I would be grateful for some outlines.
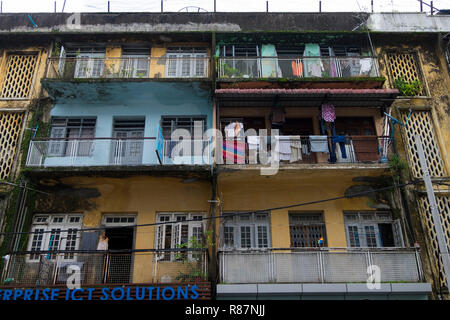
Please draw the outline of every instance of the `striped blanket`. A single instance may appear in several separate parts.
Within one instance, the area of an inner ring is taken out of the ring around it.
[[[227,141],[224,141],[223,146],[223,155],[225,163],[245,164],[245,146],[246,146],[244,141],[238,141],[231,140]]]

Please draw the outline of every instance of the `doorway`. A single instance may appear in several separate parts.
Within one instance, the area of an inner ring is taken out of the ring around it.
[[[115,283],[126,284],[131,283],[132,275],[133,255],[131,251],[134,247],[134,243],[135,229],[134,225],[135,217],[127,217],[124,216],[120,217],[110,217],[106,218],[106,223],[105,234],[108,239],[108,246],[109,254],[107,257],[105,272],[105,279],[106,283]]]

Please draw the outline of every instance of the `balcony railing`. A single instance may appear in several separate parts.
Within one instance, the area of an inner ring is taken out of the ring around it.
[[[359,57],[343,57],[338,56],[334,57],[223,57],[219,58],[217,67],[218,71],[218,78],[223,79],[228,79],[232,78],[241,79],[249,79],[270,78],[277,79],[281,78],[286,79],[317,78],[338,78],[379,77],[380,73],[378,67],[376,58],[363,56]]]
[[[206,78],[210,77],[210,61],[208,57],[163,57],[121,58],[89,58],[77,57],[75,58],[49,58],[46,78],[53,79],[69,80],[74,79],[97,79],[95,78],[129,79],[133,78],[138,79],[173,78]]]
[[[200,249],[186,249],[182,251],[172,250],[164,250],[122,253],[100,252],[83,253],[76,251],[57,251],[45,253],[12,254],[4,267],[1,285],[21,285],[26,286],[62,284],[66,284],[69,276],[77,272],[82,286],[111,283],[127,284],[136,281],[143,281],[134,276],[134,269],[139,269],[138,275],[142,277],[142,270],[147,270],[145,274],[145,281],[150,281],[155,283],[170,282],[183,282],[207,279],[208,265],[207,252]],[[161,255],[171,255],[172,259],[161,260]]]
[[[261,164],[278,163],[303,164],[319,163],[317,148],[317,142],[311,142],[311,136],[286,136],[264,137],[256,136],[250,137],[248,136],[244,138],[224,138],[222,151],[224,164]],[[328,162],[335,163],[386,163],[391,150],[390,138],[385,136],[346,136],[342,140],[338,140],[337,137],[326,137],[327,143],[319,147],[328,152]],[[316,143],[316,146],[312,146],[311,143]]]
[[[220,281],[224,283],[331,283],[366,282],[371,274],[368,270],[369,266],[375,266],[379,268],[381,278],[379,282],[422,282],[424,278],[418,251],[414,249],[406,249],[394,248],[387,250],[369,248],[357,250],[346,248],[334,249],[330,248],[312,249],[300,251],[292,249],[256,251],[224,251],[219,253],[220,265]]]
[[[151,165],[164,164],[162,165],[177,164],[200,165],[211,163],[210,143],[206,140],[190,140],[185,142],[169,140],[164,140],[160,143],[156,138],[66,138],[34,140],[30,142],[26,165],[30,167],[74,167],[97,166],[128,166]]]

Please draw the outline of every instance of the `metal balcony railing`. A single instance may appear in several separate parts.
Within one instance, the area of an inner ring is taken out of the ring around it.
[[[95,57],[89,58],[82,57],[68,58],[55,58],[53,57],[48,59],[48,66],[46,78],[51,79],[71,80],[72,79],[93,79],[100,78],[129,79],[133,78],[138,79],[173,78],[206,78],[210,77],[210,61],[208,57],[156,57],[104,58],[99,58]]]
[[[237,251],[219,251],[220,281],[224,283],[331,283],[366,282],[371,274],[368,270],[369,266],[375,266],[379,268],[381,278],[379,282],[422,282],[424,278],[419,253],[416,249],[396,248],[385,249],[363,248],[356,250],[352,248],[310,248],[301,250],[300,248],[290,248],[286,249],[276,249]]]
[[[26,165],[30,167],[68,167],[91,166],[123,166],[152,165],[161,164],[165,165],[172,164],[186,164],[197,165],[210,164],[211,159],[210,144],[208,140],[189,140],[184,142],[180,141],[167,140],[163,140],[159,151],[159,141],[153,137],[143,138],[53,138],[34,140],[30,142]]]
[[[223,159],[223,164],[260,164],[279,163],[304,164],[318,163],[317,154],[317,146],[313,148],[310,136],[251,136],[239,138],[224,138],[222,148]],[[326,137],[327,141],[325,147],[328,152],[329,162],[334,163],[386,163],[391,152],[391,142],[389,137],[385,136],[345,136],[342,141],[336,137]]]
[[[93,252],[85,253],[78,251],[60,251],[20,254],[12,254],[3,269],[1,283],[3,285],[19,285],[28,286],[62,284],[66,284],[70,276],[76,272],[82,286],[113,283],[120,284],[133,283],[134,279],[142,281],[134,276],[134,270],[146,270],[145,279],[154,283],[171,282],[184,282],[201,280],[207,280],[208,262],[207,251],[200,249],[174,250],[159,250],[123,253],[119,252]],[[161,255],[171,255],[172,259],[161,260]]]
[[[359,57],[343,57],[339,56],[329,57],[281,57],[220,57],[217,64],[218,78],[222,79],[237,78],[235,79],[282,78],[287,79],[314,78],[343,78],[366,77],[379,77],[380,73],[378,67],[376,57],[361,56]]]

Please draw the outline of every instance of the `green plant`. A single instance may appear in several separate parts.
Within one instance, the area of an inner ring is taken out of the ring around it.
[[[397,78],[399,79],[395,79],[394,83],[395,87],[399,90],[401,95],[404,96],[416,96],[420,94],[422,90],[422,82],[418,81],[419,80],[410,81],[406,81],[402,78]]]
[[[391,170],[393,172],[393,176],[398,182],[400,178],[408,168],[408,163],[404,160],[398,155],[396,154],[392,154],[389,158],[389,163]]]
[[[175,279],[182,281],[193,281],[199,278],[203,279],[207,276],[202,267],[203,257],[204,256],[203,251],[209,247],[212,246],[213,242],[211,235],[213,233],[210,231],[206,231],[204,236],[200,239],[194,236],[189,239],[187,243],[177,245],[177,248],[184,249],[188,248],[193,249],[198,249],[198,251],[188,251],[180,252],[175,255],[175,259],[185,265],[187,265],[187,268],[185,272],[180,272]],[[192,252],[189,256],[188,252]],[[201,250],[203,252],[197,252]]]
[[[225,62],[223,62],[221,63],[222,71],[222,76],[226,78],[242,78],[243,76],[243,74],[237,69],[230,66]]]

